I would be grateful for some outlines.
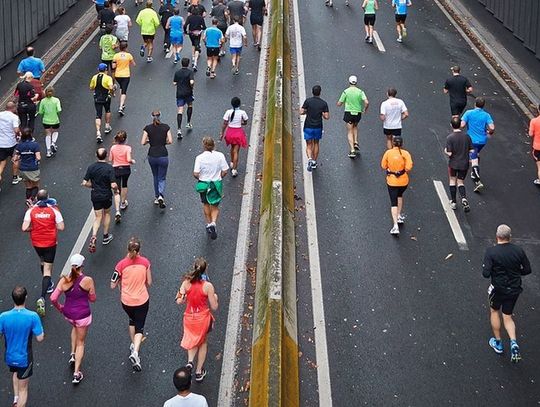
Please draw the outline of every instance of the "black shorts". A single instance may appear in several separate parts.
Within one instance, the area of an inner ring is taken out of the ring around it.
[[[155,35],[143,35],[145,34],[142,35],[143,41],[147,42],[145,41],[151,41],[153,42]]]
[[[354,124],[354,125],[358,124],[361,119],[361,113],[359,113],[355,115],[350,112],[344,112],[343,121],[344,121],[349,124]]]
[[[109,209],[112,205],[112,199],[107,199],[109,200],[100,200],[96,201],[92,200],[93,209],[96,210],[100,210],[104,209],[105,210]]]
[[[16,144],[15,146],[7,148],[0,148],[0,161],[4,161],[5,160],[9,157],[13,157]]]
[[[490,307],[495,310],[498,310],[502,308],[502,313],[506,315],[512,315],[513,311],[519,295],[509,296],[501,295],[497,293],[495,289],[493,289],[492,293],[488,296],[489,302]]]
[[[376,15],[374,14],[365,14],[364,17],[364,24],[370,26],[374,26],[376,19]]]
[[[223,25],[218,25],[217,27],[222,33],[225,38],[226,31],[228,26],[227,25],[227,24]]]
[[[466,100],[465,102],[450,102],[451,115],[454,116],[461,116],[467,105],[467,104]]]
[[[397,14],[396,13],[395,18],[396,23],[400,24],[404,24],[406,20],[407,15],[405,14]]]
[[[119,188],[127,188],[128,184],[128,180],[131,173],[131,171],[130,166],[117,166],[119,167],[114,167],[116,182]]]
[[[60,123],[56,123],[58,124],[43,124],[44,129],[58,129],[60,127]]]
[[[401,136],[402,132],[402,129],[389,129],[383,128],[383,133],[387,136]]]
[[[207,57],[215,57],[219,56],[220,48],[218,47],[207,47]]]
[[[192,46],[194,47],[196,51],[200,52],[201,50],[200,44],[201,38],[201,34],[194,34],[190,33],[189,36]]]
[[[263,25],[264,17],[262,14],[255,14],[255,16],[252,12],[250,15],[250,23],[252,26],[255,25],[261,26]]]
[[[17,379],[22,380],[27,379],[31,377],[33,373],[33,362],[30,362],[28,366],[26,367],[9,366],[9,371],[17,374]]]
[[[129,306],[122,303],[122,307],[128,316],[129,320],[129,325],[135,327],[135,333],[144,333],[144,327],[146,318],[149,308],[149,300],[142,305],[136,306]]]
[[[468,168],[464,170],[456,169],[450,167],[449,166],[448,171],[450,177],[455,177],[460,180],[465,180],[468,172]]]
[[[111,70],[112,72],[112,62],[114,61],[110,60],[105,60],[101,59],[101,62],[107,65],[108,70]]]
[[[102,117],[103,111],[104,109],[106,114],[111,112],[111,100],[109,97],[106,102],[95,102],[96,118],[101,119]]]
[[[398,202],[398,198],[402,197],[404,192],[407,188],[407,186],[393,186],[387,185],[390,198],[391,204],[392,207],[396,207]]]
[[[128,87],[130,82],[130,77],[117,77],[115,78],[121,90],[121,94],[125,95],[127,92]]]
[[[35,250],[38,255],[43,262],[52,264],[54,262],[56,251],[56,244],[55,246],[49,247],[34,247]]]
[[[533,158],[537,161],[540,161],[540,150],[537,150],[533,149],[532,154],[533,154]]]

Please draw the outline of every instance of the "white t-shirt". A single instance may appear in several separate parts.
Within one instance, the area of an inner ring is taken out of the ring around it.
[[[168,400],[164,403],[163,407],[208,407],[208,404],[204,396],[192,393],[190,393],[185,397],[178,395]]]
[[[223,153],[216,151],[205,151],[197,156],[195,160],[194,170],[192,171],[199,173],[199,180],[204,182],[221,180],[221,171],[225,171],[229,169],[229,166]]]
[[[129,29],[129,25],[128,25],[131,21],[130,17],[128,15],[122,14],[124,15],[117,15],[114,19],[116,23],[116,30],[117,34],[119,34],[124,35],[128,33]]]
[[[401,129],[402,125],[401,114],[407,111],[407,107],[401,99],[395,98],[388,98],[387,100],[381,103],[380,110],[380,114],[385,114],[385,119],[383,124],[383,128],[388,129]]]
[[[236,109],[234,116],[235,117],[231,120],[233,109],[230,109],[225,112],[223,119],[224,121],[228,121],[228,127],[235,128],[241,128],[242,124],[242,121],[246,121],[248,120],[248,116],[246,112],[245,111],[240,109]]]
[[[15,129],[20,126],[20,122],[19,117],[15,114],[9,111],[2,111],[0,114],[0,148],[11,148],[17,144]]]
[[[234,23],[227,28],[225,36],[230,39],[230,48],[241,48],[243,44],[243,37],[246,37],[246,31],[243,26],[239,25],[238,23]]]

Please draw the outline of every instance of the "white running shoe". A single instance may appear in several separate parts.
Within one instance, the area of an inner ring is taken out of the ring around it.
[[[399,230],[399,226],[396,224],[395,224],[390,231],[390,234],[395,235],[399,235],[400,231]]]

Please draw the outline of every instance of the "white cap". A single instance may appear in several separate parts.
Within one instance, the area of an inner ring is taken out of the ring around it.
[[[351,75],[348,80],[349,80],[349,83],[355,85],[357,84],[357,77],[355,75]]]
[[[70,265],[76,267],[80,267],[83,265],[85,258],[85,257],[80,254],[75,254],[71,256],[70,261]]]

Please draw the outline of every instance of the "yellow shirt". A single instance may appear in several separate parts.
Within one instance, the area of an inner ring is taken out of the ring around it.
[[[115,71],[115,77],[120,78],[126,78],[130,77],[130,64],[134,59],[130,53],[126,52],[117,52],[113,58],[113,62],[116,66]]]
[[[409,182],[408,172],[413,168],[413,162],[410,153],[402,148],[394,147],[391,149],[386,151],[383,156],[381,162],[381,167],[386,170],[392,173],[387,174],[387,184],[390,186],[407,186]],[[405,171],[402,175],[398,176],[395,174],[401,171]]]
[[[112,90],[113,88],[113,82],[112,77],[108,75],[105,73],[103,73],[102,84],[102,85],[105,89]],[[95,74],[92,78],[90,82],[90,89],[93,90],[95,89],[97,82],[97,76],[100,74]]]

